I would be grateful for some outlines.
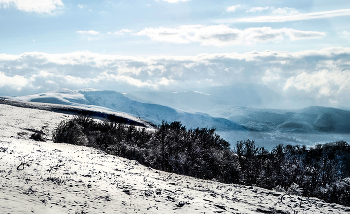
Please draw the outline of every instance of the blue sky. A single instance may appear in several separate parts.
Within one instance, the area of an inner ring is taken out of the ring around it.
[[[0,0],[0,95],[22,95],[64,88],[76,89],[89,87],[121,91],[134,90],[186,90],[191,88],[233,84],[240,82],[263,84],[287,97],[301,97],[312,104],[350,108],[350,100],[347,96],[350,92],[350,1],[344,0],[257,1],[161,0],[131,0],[127,1],[107,0],[96,1],[38,0]]]
[[[346,0],[336,1],[309,0],[301,1],[220,1],[198,0],[179,1],[145,0],[115,1],[108,0],[96,1],[75,1],[53,0],[35,1],[15,0],[0,0],[0,8],[1,45],[3,53],[16,54],[35,51],[49,53],[64,53],[78,51],[90,51],[96,53],[137,55],[194,55],[204,53],[213,53],[259,51],[269,50],[298,51],[309,49],[317,49],[334,46],[345,46],[349,44],[350,25],[348,23],[350,16],[350,2]],[[223,38],[210,41],[199,38],[205,36],[216,36],[208,34],[211,30],[215,30]],[[240,38],[226,37],[228,41],[224,41],[224,35],[229,35],[229,32],[247,37]],[[258,38],[248,38],[247,34],[255,33]],[[303,36],[295,36],[297,32],[305,34]],[[202,32],[202,34],[194,36],[194,32]],[[179,34],[171,37],[170,33]]]

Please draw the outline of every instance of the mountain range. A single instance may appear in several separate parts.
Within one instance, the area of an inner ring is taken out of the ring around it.
[[[89,89],[81,90],[71,90],[65,89],[44,93],[13,98],[18,100],[45,103],[49,103],[69,105],[99,109],[100,108],[118,112],[123,112],[132,116],[141,118],[155,124],[159,124],[163,121],[180,121],[188,128],[206,127],[210,128],[213,127],[220,131],[238,130],[261,131],[269,132],[274,131],[285,132],[308,133],[322,132],[329,133],[350,133],[350,111],[327,107],[315,106],[299,109],[282,109],[264,108],[269,102],[271,106],[283,98],[279,95],[269,89],[262,86],[242,85],[229,87],[213,87],[194,91],[172,92],[148,91],[137,91],[125,93],[110,91]]]
[[[27,96],[17,97],[15,99],[23,101],[58,104],[78,106],[81,107],[87,107],[97,109],[102,109],[126,113],[132,115],[132,116],[141,118],[155,124],[161,124],[163,120],[168,122],[179,121],[188,128],[195,128],[200,127],[215,128],[218,130],[239,130],[244,131],[246,128],[228,119],[217,117],[213,117],[205,113],[199,113],[201,112],[193,113],[157,104],[138,102],[127,97],[122,93],[113,91],[87,90],[82,90],[74,91],[66,89],[51,92],[32,95]]]

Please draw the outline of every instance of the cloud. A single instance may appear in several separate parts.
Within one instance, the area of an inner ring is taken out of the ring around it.
[[[88,30],[90,31],[76,31],[77,33],[85,35],[100,35],[100,32],[92,30]]]
[[[63,8],[64,5],[61,0],[0,0],[0,4],[4,5],[5,7],[9,7],[13,6],[17,8],[19,10],[27,12],[42,13],[46,13],[51,14],[52,12]]]
[[[287,28],[277,29],[273,29],[269,27],[249,28],[242,30],[231,28],[225,25],[214,25],[210,26],[198,25],[184,25],[177,28],[166,28],[162,27],[158,28],[147,28],[135,34],[141,36],[147,36],[155,41],[159,41],[183,44],[196,42],[201,43],[201,45],[225,46],[243,44],[250,44],[258,42],[278,41],[282,41],[288,38],[292,40],[322,38],[326,33],[314,31],[301,31]]]
[[[121,35],[123,35],[125,33],[130,33],[133,31],[128,29],[127,29],[124,29],[117,31],[112,34]]]
[[[238,5],[232,6],[227,7],[226,11],[229,12],[233,12],[238,8],[243,6],[239,4]]]
[[[162,0],[168,2],[169,3],[173,3],[182,2],[191,1],[189,0]]]
[[[249,83],[263,84],[283,95],[289,101],[287,107],[309,105],[321,105],[350,108],[350,48],[342,48],[338,47],[319,50],[313,50],[297,52],[265,51],[259,52],[211,54],[203,54],[195,56],[160,56],[138,57],[99,54],[88,52],[76,52],[64,54],[50,54],[34,52],[17,55],[0,54],[0,95],[20,95],[45,92],[62,88],[78,89],[85,88],[92,88],[122,91],[139,90],[184,90],[199,87],[230,85],[240,82]]]
[[[88,30],[90,31],[76,31],[76,33],[80,34],[84,37],[82,38],[87,38],[89,42],[90,41],[97,40],[101,38],[102,34],[100,32],[92,30]]]
[[[290,15],[288,16],[299,14],[299,12],[294,8],[282,7],[284,8],[271,8],[271,13],[275,15]]]
[[[252,8],[246,11],[247,12],[261,12],[265,10],[267,10],[271,7],[252,7]]]
[[[3,86],[8,86],[18,91],[22,89],[22,87],[26,86],[28,83],[29,82],[25,77],[17,75],[13,76],[7,76],[2,72],[0,72],[0,88],[5,87]]]
[[[294,88],[300,91],[305,91],[307,92],[316,91],[316,95],[320,97],[323,96],[327,97],[333,94],[337,94],[341,90],[347,87],[350,81],[350,76],[349,71],[344,72],[340,70],[329,70],[323,69],[325,70],[321,70],[315,71],[311,73],[303,72],[295,76],[291,77],[287,80],[285,85],[284,90],[289,90],[290,88]]]
[[[117,35],[124,35],[126,33],[130,33],[134,31],[127,29],[122,29],[113,33],[111,32],[107,32],[106,34],[102,33],[101,33],[98,31],[91,30],[87,31],[77,31],[75,32],[84,36],[87,36],[90,40],[97,39],[96,35],[101,37],[107,34],[110,35],[112,34]]]
[[[342,31],[340,34],[341,37],[345,38],[349,38],[350,40],[350,32],[346,31]]]
[[[248,13],[255,13],[259,12],[259,13],[263,11],[268,11],[270,14],[275,15],[289,16],[299,14],[299,12],[294,8],[282,7],[284,8],[267,7],[253,7],[250,9],[245,11]]]
[[[350,9],[341,9],[343,10],[338,10],[328,11],[309,13],[301,14],[297,14],[296,15],[297,11],[289,10],[289,14],[285,15],[272,15],[266,16],[250,17],[246,18],[230,19],[222,19],[215,21],[218,23],[227,23],[248,22],[256,23],[273,22],[280,22],[299,21],[303,20],[320,19],[336,17],[343,16],[350,16]],[[288,10],[284,9],[279,9],[281,10],[274,10],[275,14],[288,13]],[[282,12],[285,11],[285,13]]]
[[[85,8],[86,6],[87,5],[80,4],[76,5],[81,9]]]

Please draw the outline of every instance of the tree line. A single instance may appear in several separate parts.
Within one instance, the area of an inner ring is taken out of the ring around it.
[[[277,188],[281,190],[286,190],[291,186],[297,186],[304,196],[317,197],[327,201],[346,205],[350,205],[350,145],[343,141],[321,145],[308,149],[304,146],[278,145],[271,152],[256,146],[254,141],[248,140],[238,142],[232,150],[228,142],[215,133],[215,128],[204,128],[188,129],[179,122],[163,122],[154,130],[127,125],[110,120],[98,121],[86,116],[80,115],[60,123],[53,133],[53,141],[57,143],[67,143],[88,146],[100,149],[110,154],[135,160],[148,167],[203,179],[215,180],[226,183],[232,183],[248,185],[254,185],[270,189]]]

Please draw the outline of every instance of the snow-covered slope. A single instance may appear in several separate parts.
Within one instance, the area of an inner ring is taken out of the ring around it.
[[[57,91],[21,97],[17,97],[16,99],[36,102],[61,104],[123,112],[149,121],[156,124],[160,124],[164,120],[169,122],[174,121],[181,121],[187,128],[206,127],[214,127],[218,130],[243,130],[247,129],[257,131],[269,131],[304,133],[350,133],[350,111],[323,107],[312,107],[296,110],[287,110],[256,108],[232,105],[238,100],[236,98],[231,100],[235,93],[241,93],[241,96],[247,97],[249,103],[260,100],[269,101],[268,97],[275,97],[278,101],[278,95],[276,95],[270,90],[262,87],[258,88],[254,85],[246,85],[238,87],[216,87],[205,89],[209,94],[197,91],[179,92],[133,92],[125,94],[113,91],[103,91],[90,89],[86,90],[74,91],[66,89]],[[258,94],[266,93],[264,96]]]
[[[219,130],[245,130],[243,127],[232,121],[223,118],[213,117],[204,113],[191,113],[179,110],[162,105],[138,102],[128,98],[121,93],[113,91],[85,90],[77,91],[66,90],[63,90],[46,93],[21,97],[17,97],[15,99],[35,102],[54,103],[87,107],[92,105],[96,108],[100,107],[119,112],[123,112],[138,117],[156,124],[160,124],[163,120],[168,122],[179,121],[188,128],[206,127],[210,128],[213,127]]]
[[[75,115],[83,114],[84,115],[89,115],[95,118],[100,118],[102,119],[107,118],[113,120],[118,120],[118,122],[130,125],[140,126],[148,128],[154,128],[154,124],[136,117],[124,113],[112,111],[109,109],[98,106],[79,105],[75,106],[67,105],[67,103],[62,104],[44,103],[33,102],[16,100],[9,98],[0,98],[0,104],[5,104],[25,108],[30,108],[34,109],[45,110],[55,112],[64,112],[68,114]],[[55,98],[51,99],[51,98],[44,99],[49,100],[55,100]]]
[[[317,199],[297,196],[286,196],[281,200],[283,193],[260,188],[229,184],[224,184],[213,181],[202,180],[152,169],[143,166],[134,161],[109,155],[92,148],[65,144],[55,144],[50,140],[52,131],[61,120],[69,118],[73,115],[29,108],[24,108],[0,104],[0,213],[20,214],[25,213],[56,214],[97,213],[221,213],[350,213],[350,208],[335,204],[329,204]],[[29,139],[34,130],[41,130],[46,134],[47,142],[39,142]]]

